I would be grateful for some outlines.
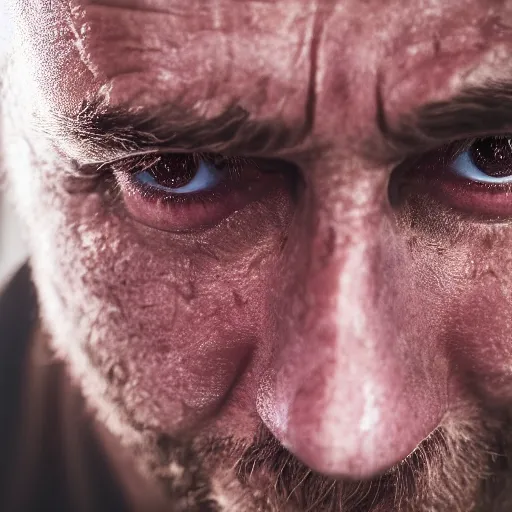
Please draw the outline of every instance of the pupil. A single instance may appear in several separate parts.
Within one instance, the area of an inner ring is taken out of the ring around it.
[[[470,154],[476,166],[484,173],[489,176],[498,178],[512,176],[512,137],[490,137],[475,142],[470,149]]]
[[[148,171],[159,185],[170,188],[179,188],[188,184],[194,177],[197,172],[199,164],[198,158],[192,154],[171,154],[161,156],[158,162],[154,165]]]

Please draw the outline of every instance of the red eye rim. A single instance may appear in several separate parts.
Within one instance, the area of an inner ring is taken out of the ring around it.
[[[493,220],[491,219],[501,220],[512,217],[512,184],[502,185],[496,185],[472,182],[459,178],[446,175],[446,179],[438,179],[430,185],[437,200],[463,213],[477,216],[481,219]]]
[[[290,165],[285,162],[267,160],[260,162],[256,160],[235,157],[231,168],[227,170],[228,177],[213,189],[189,194],[172,194],[135,180],[137,170],[130,161],[119,162],[113,168],[113,173],[122,196],[125,208],[134,220],[149,227],[168,232],[195,232],[213,228],[225,219],[256,201],[285,193],[284,189],[290,187],[289,178]]]
[[[464,215],[470,220],[477,222],[502,222],[512,218],[512,183],[496,184],[473,181],[458,175],[451,169],[451,165],[462,152],[470,149],[474,141],[479,141],[492,136],[475,139],[457,141],[419,156],[413,156],[402,163],[394,170],[390,180],[389,193],[391,204],[397,207],[406,197],[417,198],[428,195],[445,208]],[[495,138],[505,138],[501,135]]]

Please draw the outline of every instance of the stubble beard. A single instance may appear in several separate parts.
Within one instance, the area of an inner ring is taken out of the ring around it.
[[[510,423],[501,413],[483,414],[481,408],[465,406],[460,408],[459,413],[453,413],[406,459],[379,477],[364,482],[329,478],[312,471],[281,445],[263,424],[252,442],[237,441],[231,438],[218,439],[202,438],[186,441],[162,434],[146,433],[144,447],[138,450],[140,461],[151,478],[157,481],[168,498],[171,512],[233,512],[243,510],[249,512],[304,512],[308,511],[347,512],[502,512],[512,510],[512,487],[508,463],[512,437],[508,432]]]

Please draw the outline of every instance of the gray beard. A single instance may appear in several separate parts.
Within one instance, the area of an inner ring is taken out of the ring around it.
[[[147,433],[145,449],[152,445],[151,455],[145,460],[145,467],[160,484],[169,499],[170,510],[177,512],[289,512],[323,511],[350,512],[508,512],[512,509],[512,490],[511,471],[508,464],[512,438],[508,432],[510,421],[497,413],[482,415],[482,410],[464,408],[464,420],[457,421],[455,416],[443,424],[406,459],[379,477],[369,481],[334,480],[313,472],[286,450],[263,425],[250,445],[227,439],[179,440],[166,435]]]

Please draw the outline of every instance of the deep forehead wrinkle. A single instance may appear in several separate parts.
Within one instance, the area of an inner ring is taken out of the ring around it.
[[[217,99],[217,113],[231,103],[233,96],[243,97],[253,110],[258,107],[270,109],[269,104],[273,101],[272,110],[294,110],[297,114],[305,100],[305,82],[309,73],[309,50],[314,19],[307,10],[301,13],[298,9],[286,9],[282,3],[262,8],[254,4],[239,8],[230,2],[215,4],[205,1],[192,10],[193,3],[180,3],[176,13],[172,8],[164,15],[139,9],[108,7],[73,1],[67,19],[80,58],[93,75],[86,96],[92,97],[101,92],[108,96],[111,105],[125,104],[134,97],[141,107],[153,102],[159,104],[173,101],[174,97],[187,95],[190,99],[189,103],[207,102],[215,110],[212,99]]]
[[[267,39],[274,50],[263,55],[264,47],[258,48],[258,54],[247,55],[242,65],[247,66],[263,58],[268,69],[273,69],[270,57],[275,56],[279,61],[280,47],[287,52],[301,52],[300,46],[306,43],[303,20],[314,16],[316,12],[334,12],[336,33],[326,33],[326,38],[339,39],[338,59],[329,61],[331,66],[336,66],[338,61],[343,61],[343,53],[353,53],[359,47],[364,48],[366,57],[369,45],[378,47],[379,58],[392,57],[396,67],[430,57],[432,52],[453,53],[483,41],[493,40],[508,25],[509,17],[501,1],[479,2],[468,0],[456,3],[423,2],[396,9],[395,2],[345,2],[296,1],[256,2],[219,1],[185,2],[170,2],[135,0],[127,2],[119,0],[74,1],[70,3],[74,30],[81,45],[88,48],[87,59],[94,61],[95,39],[102,52],[109,54],[110,49],[143,52],[149,60],[151,51],[158,49],[167,52],[166,65],[173,69],[173,62],[183,60],[183,50],[208,58],[203,36],[196,38],[197,34],[216,33],[216,44],[222,51],[216,52],[214,66],[217,72],[232,56],[229,51],[229,39],[233,39],[233,44],[243,47],[243,37],[256,41],[260,38]],[[108,75],[116,74],[114,70],[103,70]],[[351,47],[344,47],[348,35]],[[331,16],[323,16],[323,23]],[[186,70],[177,68],[183,75]]]

